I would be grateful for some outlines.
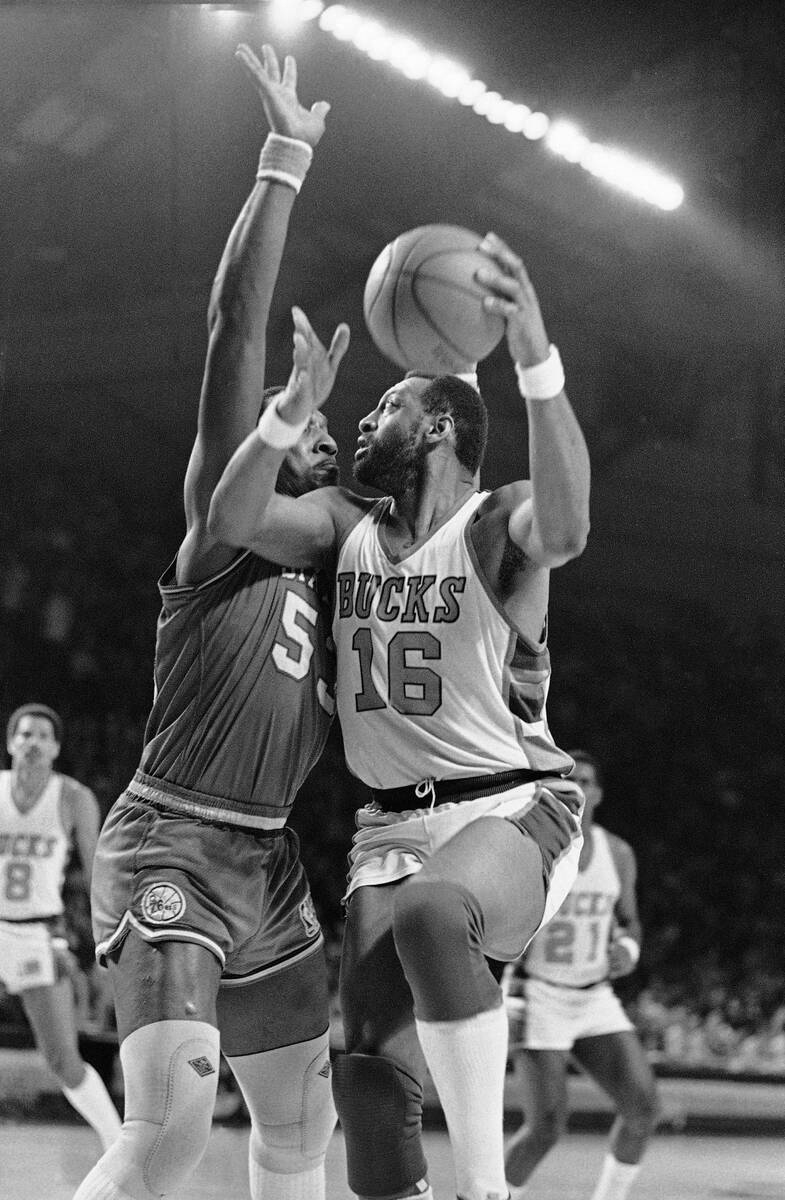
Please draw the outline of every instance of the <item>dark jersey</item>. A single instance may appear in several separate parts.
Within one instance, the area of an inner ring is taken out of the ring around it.
[[[157,625],[154,703],[147,723],[141,763],[129,790],[145,799],[210,821],[270,830],[284,824],[295,795],[323,749],[333,712],[334,655],[329,637],[328,603],[322,577],[309,573],[285,571],[247,550],[214,577],[195,585],[177,586],[173,564],[158,583],[163,605]]]

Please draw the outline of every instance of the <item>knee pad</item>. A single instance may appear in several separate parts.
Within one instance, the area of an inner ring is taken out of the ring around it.
[[[217,1089],[219,1062],[219,1034],[216,1028],[202,1022],[171,1020],[146,1025],[127,1036],[119,1048],[125,1086],[125,1117],[120,1135],[101,1160],[102,1169],[122,1192],[138,1200],[163,1197],[183,1184],[197,1165],[207,1147]]]
[[[362,1054],[343,1054],[336,1057],[333,1074],[333,1090],[345,1140],[349,1186],[354,1193],[364,1196],[388,1196],[407,1191],[426,1177],[427,1165],[423,1152],[421,1134],[423,1094],[421,1085],[388,1059]]]
[[[252,1124],[250,1151],[251,1165],[278,1174],[292,1174],[310,1170],[322,1162],[337,1119],[331,1091],[328,1032],[316,1038],[281,1048],[243,1056],[229,1056],[227,1060],[246,1101]]]
[[[460,884],[439,880],[423,882],[413,880],[400,890],[395,902],[393,929],[396,947],[415,1001],[415,1013],[418,1019],[428,1021],[462,1020],[495,1007],[499,1001],[500,990],[489,968],[483,951],[484,925],[482,913],[474,894]]]

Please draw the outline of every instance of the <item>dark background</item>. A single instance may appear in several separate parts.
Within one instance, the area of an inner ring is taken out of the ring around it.
[[[569,393],[588,438],[593,464],[592,534],[585,555],[553,576],[550,637],[554,671],[548,716],[558,741],[595,750],[606,764],[607,800],[599,817],[636,847],[647,941],[638,978],[710,1005],[710,990],[766,1016],[785,998],[785,766],[782,719],[785,672],[783,277],[785,11],[780,3],[578,3],[573,0],[362,2],[361,10],[459,60],[501,94],[577,122],[595,140],[618,145],[677,176],[687,196],[680,210],[662,213],[375,62],[309,24],[289,38],[273,31],[265,4],[229,15],[198,4],[107,3],[0,4],[0,162],[3,239],[0,266],[0,708],[38,698],[59,707],[69,729],[61,765],[92,785],[106,810],[135,767],[150,693],[157,579],[183,536],[182,479],[194,432],[209,289],[225,238],[251,185],[265,129],[259,103],[231,55],[238,40],[297,54],[303,100],[330,99],[329,127],[296,207],[271,323],[268,380],[282,381],[289,367],[291,302],[301,303],[324,336],[346,318],[354,337],[328,412],[347,478],[358,419],[399,374],[371,345],[362,323],[362,287],[381,246],[403,230],[433,220],[495,230],[523,254],[566,365]],[[337,933],[352,809],[365,797],[343,770],[337,734],[296,808],[317,901],[328,928]],[[479,369],[493,427],[483,483],[488,487],[528,473],[525,413],[503,345]]]

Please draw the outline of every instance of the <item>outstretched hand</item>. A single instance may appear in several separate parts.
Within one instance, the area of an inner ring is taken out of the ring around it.
[[[275,51],[269,44],[263,45],[261,61],[250,47],[245,43],[238,45],[235,55],[254,85],[261,99],[272,132],[304,141],[313,147],[317,145],[325,129],[325,119],[331,106],[325,101],[318,101],[308,109],[301,104],[297,96],[297,66],[294,57],[288,54],[284,58],[282,71]]]
[[[521,259],[497,234],[489,233],[477,247],[490,258],[489,265],[478,269],[475,276],[487,293],[483,300],[483,308],[490,313],[501,315],[506,320],[506,333],[509,350],[514,361],[524,367],[532,366],[548,358],[550,346],[536,293]]]
[[[315,411],[320,409],[330,395],[340,363],[348,348],[350,337],[349,327],[344,323],[339,324],[332,337],[329,348],[325,347],[317,336],[304,312],[296,306],[292,308],[294,326],[293,369],[283,393],[277,404],[280,415],[293,424],[305,420]]]

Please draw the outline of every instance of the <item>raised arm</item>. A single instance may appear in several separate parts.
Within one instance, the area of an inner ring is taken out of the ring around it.
[[[521,259],[497,236],[489,233],[480,247],[494,261],[477,272],[477,280],[489,291],[483,303],[487,310],[505,317],[507,342],[526,401],[529,430],[529,471],[531,494],[511,487],[507,494],[512,497],[508,525],[509,539],[519,547],[531,563],[544,568],[558,567],[583,551],[589,528],[589,457],[581,429],[565,393],[563,373],[548,340],[537,296]]]
[[[332,389],[338,367],[349,343],[349,327],[341,323],[334,333],[329,348],[323,346],[302,310],[294,307],[293,368],[284,390],[268,405],[257,427],[242,442],[229,462],[212,496],[208,524],[211,535],[232,546],[250,548],[272,561],[291,566],[317,566],[327,562],[337,540],[342,518],[352,507],[352,500],[338,488],[322,488],[294,498],[276,493],[275,484],[283,458],[309,430],[327,429],[320,411]]]
[[[263,400],[266,327],[293,203],[315,147],[322,135],[329,105],[320,101],[307,110],[298,100],[296,60],[286,56],[282,71],[272,48],[265,45],[261,62],[247,46],[240,46],[236,54],[258,95],[271,131],[263,148],[257,180],[230,233],[214,282],[208,308],[208,348],[200,400],[197,434],[186,474],[184,495],[187,531],[178,555],[177,574],[179,583],[196,582],[222,567],[236,551],[230,546],[222,544],[207,529],[207,519],[212,493],[232,453],[255,424]]]

